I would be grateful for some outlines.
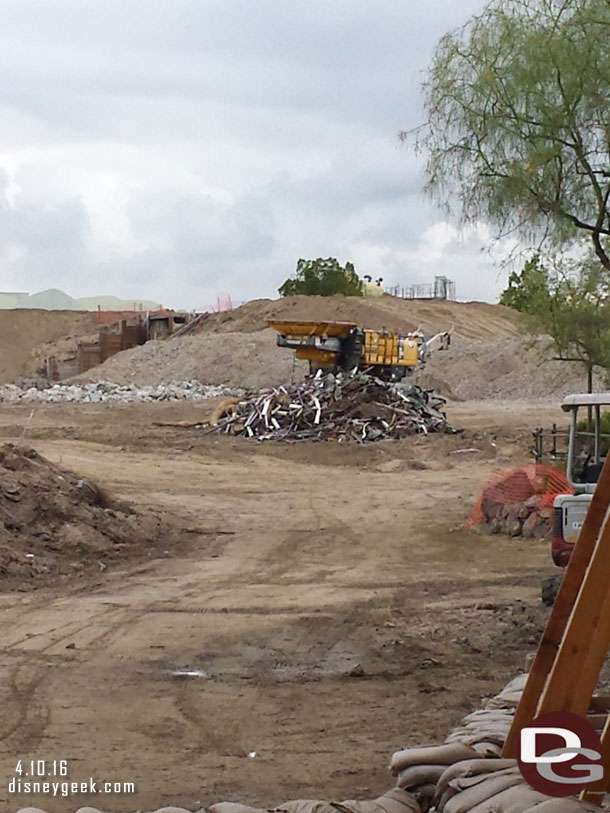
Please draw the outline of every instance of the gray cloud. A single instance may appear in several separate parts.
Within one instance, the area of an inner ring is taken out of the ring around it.
[[[129,297],[149,297],[172,305],[199,306],[214,302],[217,292],[229,291],[235,300],[273,295],[301,256],[332,255],[356,261],[360,273],[373,273],[395,283],[417,281],[448,269],[459,279],[458,289],[494,298],[500,285],[490,257],[483,259],[479,249],[489,241],[483,230],[460,239],[421,195],[421,164],[395,141],[398,130],[416,125],[422,116],[418,82],[439,36],[482,8],[485,0],[432,0],[423,8],[412,0],[366,2],[314,0],[306,4],[274,0],[146,0],[65,0],[59,5],[43,0],[6,0],[0,37],[0,165],[6,173],[1,191],[0,253],[4,287],[65,287],[73,296],[108,292]]]

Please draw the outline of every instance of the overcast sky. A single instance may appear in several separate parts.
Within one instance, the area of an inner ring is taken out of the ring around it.
[[[458,298],[496,300],[505,276],[483,248],[489,241],[485,225],[462,236],[422,195],[421,162],[397,142],[397,132],[422,122],[421,80],[438,38],[482,9],[484,0],[307,0],[3,0],[0,33],[0,290],[36,291],[55,286],[76,297],[103,294],[154,299],[171,306],[209,308],[220,294],[230,294],[234,302],[277,294],[277,288],[294,270],[298,257],[332,256],[354,262],[360,275],[382,276],[386,284],[425,282],[442,273],[456,280]]]

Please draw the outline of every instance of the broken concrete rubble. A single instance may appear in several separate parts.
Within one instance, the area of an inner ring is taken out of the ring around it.
[[[124,403],[185,400],[201,400],[214,397],[233,395],[243,395],[243,390],[233,389],[227,387],[202,385],[199,381],[175,382],[153,386],[137,387],[133,385],[121,385],[106,381],[99,381],[94,383],[84,384],[58,384],[42,389],[35,387],[24,388],[9,384],[0,387],[0,402],[43,402],[47,403],[60,402],[85,403]]]

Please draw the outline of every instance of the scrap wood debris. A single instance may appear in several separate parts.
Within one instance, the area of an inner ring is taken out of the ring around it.
[[[232,403],[224,416],[218,418],[209,430],[264,440],[280,440],[290,442],[309,440],[352,440],[363,442],[434,432],[455,433],[459,431],[448,424],[443,408],[446,400],[429,390],[387,382],[365,373],[319,373],[298,384],[266,390],[248,399]]]

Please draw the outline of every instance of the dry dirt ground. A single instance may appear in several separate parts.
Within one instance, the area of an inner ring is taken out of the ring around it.
[[[95,330],[97,313],[81,311],[51,311],[36,309],[2,310],[0,317],[0,383],[9,382],[20,376],[36,376],[44,362],[43,344],[60,340],[70,336],[88,334]]]
[[[527,459],[531,427],[561,419],[560,409],[547,403],[458,403],[449,408],[450,421],[465,427],[463,435],[408,439],[363,447],[327,444],[261,445],[250,441],[202,435],[201,431],[154,427],[153,420],[193,419],[204,407],[187,404],[48,406],[1,405],[0,440],[29,444],[53,462],[99,482],[115,496],[158,514],[183,533],[181,544],[148,550],[86,570],[76,568],[73,580],[36,587],[27,580],[0,593],[0,810],[12,811],[31,803],[54,813],[68,813],[87,803],[115,813],[178,803],[190,809],[222,799],[268,805],[290,798],[373,798],[389,786],[388,756],[399,745],[438,742],[452,725],[521,669],[526,653],[534,649],[546,614],[538,599],[540,577],[553,572],[547,544],[480,535],[462,526],[470,508],[495,467]],[[10,795],[7,788],[18,760],[68,760],[70,779],[135,782],[136,795],[51,797]],[[480,451],[451,454],[472,446]]]

